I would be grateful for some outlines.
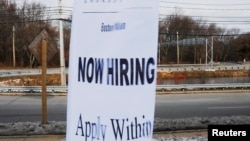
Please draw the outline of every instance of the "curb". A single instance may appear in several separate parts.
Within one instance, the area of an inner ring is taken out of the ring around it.
[[[0,136],[0,141],[63,141],[67,140],[65,139],[65,135],[34,135],[28,136],[30,135],[25,135],[21,136],[22,135],[18,136]]]
[[[152,141],[162,141],[163,139],[176,140],[180,140],[180,141],[184,140],[188,138],[199,138],[199,140],[203,141],[207,140],[207,130],[189,130],[185,131],[183,130],[181,131],[175,131],[163,132],[159,132],[153,133],[153,136]],[[20,135],[18,136],[0,136],[0,141],[66,141],[66,135]]]

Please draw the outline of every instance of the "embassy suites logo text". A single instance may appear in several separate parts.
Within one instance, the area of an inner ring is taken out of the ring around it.
[[[104,3],[102,4],[107,3],[122,3],[123,0],[84,0],[84,3],[94,3],[92,4],[97,3]]]

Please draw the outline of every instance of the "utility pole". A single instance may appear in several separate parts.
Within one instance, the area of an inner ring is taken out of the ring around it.
[[[207,64],[208,60],[207,57],[208,59],[208,39],[206,37],[206,61],[205,59],[206,67],[206,71],[208,68]]]
[[[63,29],[62,14],[62,0],[59,0],[59,13],[60,17],[59,24],[59,34],[60,34],[59,36],[60,40],[59,38],[60,42],[59,40],[60,44],[60,61],[61,77],[61,86],[66,86],[66,81],[65,66],[64,51],[64,46],[63,33]]]
[[[212,37],[211,41],[212,39],[211,44],[211,64],[213,70],[214,68],[213,63],[214,65],[213,56],[213,41],[214,39],[212,35]]]
[[[213,42],[214,40],[212,35],[211,40],[211,41],[206,38],[206,70],[211,70],[212,69],[213,71],[214,68],[213,63],[214,65],[213,60]],[[208,69],[208,64],[209,62],[211,67],[209,68]]]
[[[15,56],[15,27],[13,25],[13,65],[14,69],[16,66],[16,62],[15,59],[16,61]]]
[[[160,66],[161,61],[160,63],[160,52],[161,42],[161,40],[159,44],[158,42],[158,63]]]
[[[42,58],[41,63],[42,61],[42,77],[41,75],[42,79],[42,124],[46,124],[48,123],[47,120],[47,88],[46,84],[47,78],[47,70],[46,72],[47,68],[47,42],[44,38],[42,41],[42,45],[41,49],[42,53]]]
[[[179,39],[178,34],[178,30],[177,33],[177,43],[176,41],[177,45],[177,64],[179,64],[179,44],[178,39],[179,41],[178,37]]]

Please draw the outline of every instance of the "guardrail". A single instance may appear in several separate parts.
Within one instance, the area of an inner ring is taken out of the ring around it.
[[[203,90],[222,89],[245,89],[250,88],[250,83],[228,83],[226,84],[187,84],[169,85],[157,85],[156,87],[156,91],[160,91],[175,90]],[[1,86],[0,88],[0,92],[28,92],[26,93],[33,92],[40,92],[42,91],[41,86]],[[66,86],[47,86],[47,92],[50,93],[67,93],[68,91],[68,87]]]
[[[157,91],[175,90],[202,90],[219,89],[239,89],[250,88],[250,83],[229,83],[225,84],[186,84],[170,85],[157,85],[156,88]]]
[[[163,72],[188,71],[192,71],[217,70],[250,70],[250,64],[244,64],[226,65],[214,65],[211,69],[211,66],[207,66],[203,64],[184,64],[178,65],[180,64],[176,64],[174,65],[158,65],[157,67],[157,71],[159,72]],[[41,69],[19,69],[15,70],[0,70],[0,77],[14,76],[27,75],[36,75],[41,74]],[[47,69],[47,74],[59,74],[60,72],[60,68],[51,68]],[[64,73],[68,73],[68,68],[66,68]]]
[[[209,70],[209,71],[213,70],[211,71],[220,70],[248,70],[250,69],[250,65],[248,64],[238,64],[234,65],[216,65],[212,66],[208,65],[209,66],[203,65],[172,65],[174,66],[168,65],[158,65],[157,70],[159,72],[172,72],[189,71],[205,71]]]
[[[40,86],[1,86],[0,88],[0,92],[23,92],[21,93],[28,92],[26,93],[35,92],[42,92],[42,87]],[[66,86],[47,86],[47,92],[50,93],[64,93],[68,91],[68,87]]]
[[[41,69],[19,69],[15,70],[0,70],[0,77],[16,76],[25,75],[37,75],[41,74]],[[60,69],[59,68],[55,68],[53,69],[47,69],[47,74],[58,74],[60,73]],[[68,73],[68,69],[65,69],[65,73]]]

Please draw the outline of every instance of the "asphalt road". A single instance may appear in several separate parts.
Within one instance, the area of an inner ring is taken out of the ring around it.
[[[158,118],[177,119],[181,118],[204,117],[212,117],[235,116],[250,116],[250,93],[223,93],[213,94],[209,93],[211,94],[182,94],[160,95],[156,96],[156,106],[155,117]]]
[[[183,118],[200,117],[212,117],[235,116],[250,116],[250,93],[228,93],[224,94],[220,93],[218,94],[181,94],[159,95],[156,96],[155,116],[156,118],[171,119]],[[15,122],[37,121],[41,121],[41,96],[0,96],[0,123]],[[48,121],[65,121],[66,119],[67,96],[49,96],[47,101],[48,107]]]
[[[41,121],[42,119],[42,107],[41,96],[0,96],[0,122],[4,123],[8,122],[12,122]],[[48,121],[65,121],[66,119],[67,96],[48,96],[47,99],[47,117]]]

